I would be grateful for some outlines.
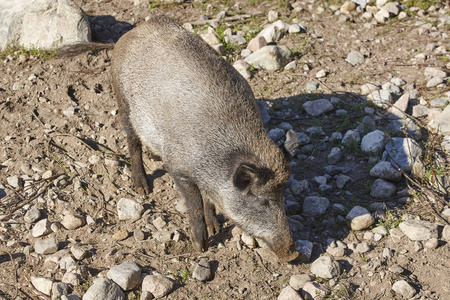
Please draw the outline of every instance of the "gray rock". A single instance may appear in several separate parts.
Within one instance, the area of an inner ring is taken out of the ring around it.
[[[336,116],[344,116],[348,115],[348,114],[347,110],[341,109],[337,109],[335,113],[336,113]]]
[[[444,82],[444,80],[442,78],[438,77],[434,77],[432,78],[427,82],[426,86],[429,87],[435,87],[440,84]]]
[[[302,294],[305,300],[306,299],[324,299],[330,294],[330,290],[328,289],[326,285],[313,281],[315,282],[307,282],[304,286],[302,290]]]
[[[302,300],[303,298],[298,294],[296,290],[289,286],[286,286],[286,287],[282,289],[278,297],[277,296],[277,300]]]
[[[70,214],[66,214],[61,222],[61,226],[62,224],[66,229],[70,230],[74,230],[85,225],[86,223],[86,219],[82,216]]]
[[[87,253],[88,252],[79,245],[73,245],[70,249],[71,252],[75,259],[80,260],[84,259],[86,257]]]
[[[385,144],[386,144],[387,140],[386,134],[382,131],[378,130],[374,130],[376,131],[371,132],[364,136],[361,142],[361,150],[365,153],[369,154],[370,155],[375,155],[380,154],[383,152]]]
[[[352,208],[352,210],[347,214],[346,219],[346,221],[349,226],[352,230],[363,230],[371,226],[375,221],[374,217],[372,216],[368,210],[360,206],[356,206]]]
[[[383,160],[389,161],[395,166],[399,165],[402,170],[406,172],[410,171],[415,160],[417,156],[421,155],[422,151],[421,147],[419,146],[417,142],[410,138],[403,138],[393,137],[385,146],[385,150],[382,157]],[[449,111],[450,114],[450,108]]]
[[[71,106],[72,107],[69,107],[63,110],[63,114],[68,117],[72,117],[75,113],[75,108]]]
[[[448,105],[449,101],[450,103],[450,98],[435,98],[429,102],[430,106],[439,108],[443,108]]]
[[[238,35],[234,35],[230,36],[225,36],[224,40],[227,44],[236,45],[234,46],[244,45],[248,42],[247,41],[245,38],[245,37]]]
[[[339,189],[343,189],[347,183],[351,181],[351,178],[349,176],[343,175],[338,175],[336,178],[336,185]]]
[[[375,122],[372,117],[367,115],[368,116],[364,116],[362,120],[356,129],[360,134],[360,135],[364,135],[375,130],[376,128]]]
[[[290,123],[286,122],[282,122],[279,126],[279,128],[283,129],[284,131],[288,131],[293,129],[293,127]]]
[[[414,241],[420,241],[427,240],[433,238],[438,238],[438,225],[427,221],[419,220],[408,220],[399,224],[399,229],[410,239]]]
[[[437,238],[433,238],[429,239],[429,240],[425,242],[425,247],[429,249],[436,249],[438,246],[439,242]]]
[[[328,156],[327,155],[327,160],[329,164],[335,164],[341,160],[343,156],[343,152],[341,148],[335,147],[333,148],[332,148]]]
[[[44,277],[41,277],[31,276],[30,279],[32,285],[40,292],[46,295],[50,296],[53,284],[53,279]]]
[[[297,138],[300,145],[305,145],[310,143],[310,137],[306,134],[302,132],[297,132]]]
[[[307,262],[310,260],[312,252],[313,246],[313,245],[310,241],[306,240],[298,240],[296,241],[295,242],[295,247],[298,252],[299,252],[299,256],[298,258],[300,261]]]
[[[133,200],[125,198],[121,198],[118,202],[117,204],[117,208],[119,220],[129,220],[131,221],[138,220],[141,216],[144,210],[144,207],[139,203]]]
[[[141,270],[139,266],[134,263],[129,262],[125,262],[121,264],[116,266],[115,266],[109,270],[107,274],[107,278],[113,281],[123,289],[121,290],[127,291],[132,290],[137,287],[140,282],[141,276]]]
[[[355,252],[357,253],[361,253],[362,254],[367,252],[370,251],[370,247],[368,243],[366,242],[360,242],[362,243],[358,243],[356,246]]]
[[[391,16],[397,16],[399,14],[400,10],[399,6],[395,3],[391,2],[387,3],[386,4],[383,8],[387,10]]]
[[[306,89],[309,91],[316,91],[319,87],[319,83],[315,82],[308,82],[306,85]]]
[[[33,223],[40,219],[41,217],[41,213],[39,209],[35,206],[32,206],[27,212],[24,217],[24,221],[28,223]]]
[[[333,132],[330,138],[331,143],[332,142],[337,141],[341,141],[343,137],[342,133],[338,132]]]
[[[263,69],[271,71],[275,71],[285,66],[289,62],[292,53],[288,48],[284,46],[280,46],[268,45],[253,53],[246,57],[245,61],[252,66],[257,69]]]
[[[306,283],[311,281],[315,279],[311,276],[307,274],[300,274],[298,275],[293,275],[290,277],[289,284],[292,288],[298,291],[301,290]]]
[[[348,130],[345,134],[341,142],[342,144],[346,146],[357,145],[360,141],[361,140],[359,132],[355,130]]]
[[[326,71],[322,69],[323,70],[319,70],[316,74],[316,78],[321,78],[326,77],[327,73]]]
[[[442,239],[446,241],[450,241],[450,225],[445,225],[442,232]]]
[[[291,33],[306,33],[306,28],[303,26],[299,24],[291,24],[289,27],[289,28],[288,32]]]
[[[391,79],[390,82],[397,86],[402,86],[406,84],[406,81],[398,77],[395,77]]]
[[[445,78],[447,75],[447,73],[440,68],[434,67],[427,67],[424,72],[425,77],[428,79],[430,79],[434,77],[443,78]]]
[[[268,131],[270,132],[267,133],[270,138],[275,142],[279,141],[279,140],[285,136],[285,131],[283,129],[279,128],[274,128]]]
[[[158,231],[153,233],[152,237],[158,241],[163,243],[166,242],[170,241],[172,239],[173,233],[170,231],[166,231],[162,230],[164,231]]]
[[[207,43],[212,46],[220,44],[220,41],[217,36],[216,33],[212,32],[204,32],[206,33],[201,33],[199,36]]]
[[[62,295],[66,295],[67,296],[69,294],[70,288],[69,284],[61,282],[54,282],[52,286],[52,300],[62,299],[61,298]]]
[[[368,99],[373,101],[377,106],[382,108],[386,108],[390,107],[388,103],[392,104],[393,99],[391,93],[388,91],[384,90],[380,89],[382,90],[377,90],[373,91],[368,94]]]
[[[406,136],[405,132],[406,130],[407,135],[417,140],[421,138],[422,137],[421,128],[417,125],[410,118],[402,119],[395,118],[388,123],[388,128],[395,134],[401,136]]]
[[[333,106],[329,100],[325,99],[318,99],[320,100],[309,101],[305,103],[302,105],[305,110],[309,115],[314,116],[318,116],[324,113],[331,111],[333,108]]]
[[[208,280],[210,279],[212,275],[211,271],[210,264],[207,258],[201,258],[199,262],[195,267],[193,272],[192,275],[193,278],[203,282]]]
[[[392,290],[396,293],[397,293],[403,296],[403,297],[407,299],[411,299],[416,293],[415,289],[407,282],[405,280],[401,280],[396,282],[392,285]]]
[[[428,114],[428,107],[423,105],[419,105],[421,104],[413,106],[412,116],[417,118],[426,117]]]
[[[289,29],[290,25],[282,20],[278,20],[264,28],[257,36],[258,37],[264,37],[267,43],[274,43],[278,42],[281,38]]]
[[[4,1],[0,2],[0,10],[2,13],[0,19],[0,51],[4,50],[8,47],[18,47],[23,46],[27,49],[54,49],[59,48],[65,45],[90,42],[90,27],[88,18],[78,6],[73,2],[69,0],[60,1],[44,0],[16,0],[14,1]]]
[[[287,65],[283,68],[286,70],[293,70],[297,68],[297,66],[296,61],[291,61],[290,63],[286,64]]]
[[[295,196],[300,196],[302,195],[309,190],[309,184],[308,180],[300,180],[302,181],[293,180],[291,183],[290,188],[292,192]]]
[[[396,186],[391,183],[383,179],[379,178],[372,183],[371,189],[370,196],[374,198],[376,198],[383,199],[392,197],[395,194],[396,190]]]
[[[339,263],[335,261],[332,257],[326,256],[322,256],[315,260],[311,265],[311,272],[317,277],[328,279],[334,278],[340,274],[340,267]]]
[[[357,51],[351,51],[348,55],[346,59],[346,61],[353,65],[353,66],[356,65],[364,63],[364,56],[361,52]]]
[[[257,36],[251,40],[250,41],[247,46],[247,49],[253,52],[255,52],[267,45],[266,39],[265,38],[261,36]]]
[[[303,215],[312,217],[315,216],[319,216],[325,213],[330,204],[329,200],[327,198],[323,197],[311,196],[312,197],[307,197],[304,199],[303,206]]]
[[[377,178],[380,178],[393,181],[398,181],[400,180],[402,175],[400,171],[399,170],[394,168],[391,163],[386,161],[384,161],[377,163],[370,171],[370,175]]]
[[[145,276],[142,282],[142,291],[145,292],[149,292],[153,294],[155,298],[159,298],[163,297],[167,295],[173,290],[174,286],[173,282],[169,279],[164,276],[157,274],[159,275],[149,275]]]
[[[96,300],[100,299],[105,300],[125,300],[126,298],[124,294],[118,285],[111,280],[104,278],[98,278],[94,279],[93,284],[86,292],[83,296],[82,300]]]
[[[58,249],[58,241],[56,238],[52,237],[50,238],[42,239],[35,242],[34,248],[36,252],[36,253],[45,255],[54,253],[59,250]]]
[[[32,232],[32,236],[36,238],[50,234],[52,231],[50,227],[51,227],[51,223],[47,220],[49,219],[42,219],[33,226]]]
[[[144,241],[145,237],[145,233],[141,230],[138,229],[134,231],[133,234],[134,237],[137,242],[141,242]]]
[[[440,133],[441,134],[446,135],[450,135],[450,105],[448,105],[439,115],[429,122],[429,126]]]

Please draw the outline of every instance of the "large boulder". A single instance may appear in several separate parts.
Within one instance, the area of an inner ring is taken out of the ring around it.
[[[72,0],[2,0],[0,3],[0,51],[4,50],[8,47],[18,47],[22,46],[27,49],[54,49],[63,46],[77,43],[90,42],[91,38],[90,28],[88,19],[84,12]]]

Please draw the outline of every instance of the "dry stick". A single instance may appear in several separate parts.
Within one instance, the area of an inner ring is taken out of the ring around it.
[[[398,170],[404,175],[407,180],[424,192],[424,193],[427,197],[426,198],[428,201],[428,196],[430,196],[426,194],[429,193],[434,197],[440,201],[443,203],[441,204],[446,204],[446,201],[441,198],[441,196],[431,189],[427,188],[415,180],[410,177],[402,170],[400,166],[391,156],[388,152],[386,152],[391,161],[393,161],[396,165]],[[450,223],[441,216],[432,205],[428,202],[429,205],[432,210],[437,217],[446,223],[450,225]]]

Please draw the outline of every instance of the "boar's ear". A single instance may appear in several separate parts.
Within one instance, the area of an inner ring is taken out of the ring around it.
[[[296,151],[299,146],[299,143],[297,135],[294,130],[290,129],[292,130],[287,131],[286,135],[286,139],[282,147],[283,152],[288,159],[291,160],[294,156]]]
[[[236,188],[240,191],[244,193],[248,193],[254,185],[263,185],[273,176],[273,172],[270,169],[262,167],[257,167],[256,165],[247,163],[241,163],[237,168],[233,176],[233,183]]]

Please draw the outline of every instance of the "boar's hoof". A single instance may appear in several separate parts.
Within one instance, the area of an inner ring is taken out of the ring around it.
[[[145,195],[150,194],[150,188],[145,177],[139,177],[139,179],[135,180],[135,189],[137,193],[141,195]]]

